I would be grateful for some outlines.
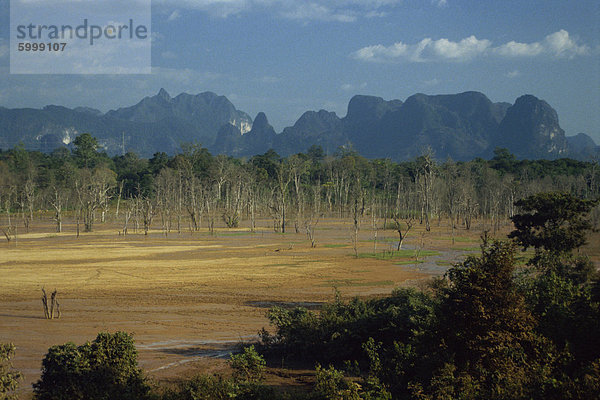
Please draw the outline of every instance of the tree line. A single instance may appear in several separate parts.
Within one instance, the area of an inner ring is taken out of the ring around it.
[[[538,192],[560,190],[587,199],[600,195],[600,169],[597,161],[583,162],[569,159],[549,160],[518,160],[505,149],[497,149],[492,160],[476,159],[468,162],[438,161],[430,150],[425,150],[421,156],[410,162],[395,163],[385,159],[368,160],[348,148],[340,148],[335,156],[325,156],[321,147],[313,146],[308,151],[283,158],[272,150],[248,159],[237,159],[221,155],[214,156],[199,144],[185,144],[181,153],[173,156],[157,151],[151,159],[141,159],[133,151],[113,158],[101,151],[96,139],[87,133],[75,138],[72,150],[62,147],[49,154],[27,151],[21,146],[0,153],[0,214],[4,220],[3,229],[7,239],[18,224],[28,231],[38,211],[51,211],[59,233],[66,215],[85,231],[92,231],[95,224],[110,221],[121,223],[124,235],[131,230],[148,232],[151,228],[163,230],[164,234],[207,228],[212,232],[218,224],[234,228],[244,219],[253,230],[259,217],[272,219],[274,229],[283,233],[290,229],[310,235],[321,217],[353,218],[356,230],[367,215],[373,226],[394,227],[398,229],[402,221],[416,220],[429,230],[432,223],[447,217],[453,226],[470,229],[475,220],[495,231],[515,214],[515,201]]]

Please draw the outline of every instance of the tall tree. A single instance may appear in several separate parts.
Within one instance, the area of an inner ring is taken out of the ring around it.
[[[98,144],[97,139],[88,133],[83,133],[75,138],[73,142],[75,146],[73,153],[77,162],[80,167],[89,168],[93,167],[93,161],[97,158],[98,154],[97,155]]]
[[[570,252],[576,248],[585,244],[587,232],[593,228],[586,215],[598,204],[598,200],[588,200],[578,198],[569,193],[561,192],[552,192],[548,193],[540,193],[517,201],[516,205],[524,212],[511,217],[516,229],[509,234],[509,238],[514,238],[525,249],[532,247],[558,253]]]

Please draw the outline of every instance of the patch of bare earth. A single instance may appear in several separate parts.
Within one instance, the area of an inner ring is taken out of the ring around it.
[[[373,258],[354,258],[351,221],[323,220],[316,229],[317,248],[312,248],[304,233],[278,234],[269,229],[270,221],[262,221],[255,234],[246,229],[219,229],[214,237],[206,231],[164,234],[158,231],[121,236],[117,225],[97,224],[97,231],[76,237],[74,225],[66,225],[63,234],[52,233],[52,224],[39,222],[31,233],[19,235],[17,241],[0,243],[0,342],[12,342],[18,347],[13,365],[25,375],[19,394],[25,398],[31,394],[31,384],[39,378],[42,359],[50,346],[70,341],[80,344],[93,339],[99,331],[125,331],[134,333],[141,366],[154,379],[167,381],[201,372],[217,372],[223,370],[228,353],[237,343],[254,340],[258,331],[269,324],[264,314],[271,305],[302,305],[314,307],[333,298],[333,286],[339,287],[344,297],[385,295],[398,286],[412,285],[442,271],[423,268],[421,264],[411,264],[411,256],[398,266],[397,260],[380,260]],[[449,228],[443,224],[426,234],[421,227],[405,242],[407,248],[441,251],[440,264],[444,268],[478,246],[478,231],[456,231],[461,240],[450,243]],[[377,252],[394,247],[394,231],[379,231],[377,244],[373,242],[374,232],[365,228],[360,231],[359,252]],[[51,291],[57,289],[62,315],[59,320],[44,320],[40,298],[42,286]],[[284,380],[274,372],[273,381]],[[304,379],[302,373],[292,381]]]

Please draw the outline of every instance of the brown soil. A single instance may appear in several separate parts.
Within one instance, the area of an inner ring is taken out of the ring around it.
[[[12,342],[18,347],[13,366],[26,375],[19,391],[22,398],[30,396],[32,383],[39,378],[41,361],[50,346],[70,341],[80,344],[93,339],[99,331],[125,331],[134,333],[141,367],[153,378],[166,381],[200,372],[223,371],[227,354],[239,342],[255,340],[258,330],[269,325],[264,313],[274,304],[315,306],[332,299],[334,285],[345,297],[385,295],[398,286],[414,285],[444,271],[451,263],[477,248],[480,230],[457,231],[458,240],[452,245],[449,230],[443,223],[426,235],[420,226],[405,243],[405,248],[421,247],[442,252],[434,260],[421,264],[411,264],[412,257],[400,260],[379,260],[372,258],[355,258],[352,246],[350,221],[323,220],[316,229],[317,248],[311,248],[305,235],[293,233],[279,234],[269,229],[271,221],[262,221],[254,234],[246,228],[232,229],[219,228],[213,237],[204,230],[194,233],[172,233],[167,237],[158,231],[120,236],[116,225],[98,223],[96,232],[75,236],[75,226],[67,225],[63,234],[52,233],[51,222],[34,221],[35,229],[26,234],[19,234],[17,242],[0,242],[0,342]],[[62,317],[58,320],[44,320],[40,298],[42,288],[58,290]],[[365,224],[360,233],[359,253],[374,252],[373,232]],[[395,232],[379,230],[377,253],[394,247]],[[597,244],[593,256],[598,261]]]

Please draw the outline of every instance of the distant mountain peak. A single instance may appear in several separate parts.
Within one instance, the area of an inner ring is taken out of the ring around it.
[[[500,125],[499,146],[507,147],[519,157],[535,158],[546,157],[556,157],[566,155],[568,147],[564,132],[560,127],[557,113],[548,103],[532,95],[524,95],[516,99],[514,105],[508,108],[505,116]]]
[[[172,99],[168,92],[163,88],[161,88],[156,96],[157,98],[162,99],[168,102],[170,102]]]
[[[255,130],[260,130],[269,127],[271,127],[268,121],[266,114],[263,112],[259,112],[256,116],[253,123],[253,128],[257,129]]]

